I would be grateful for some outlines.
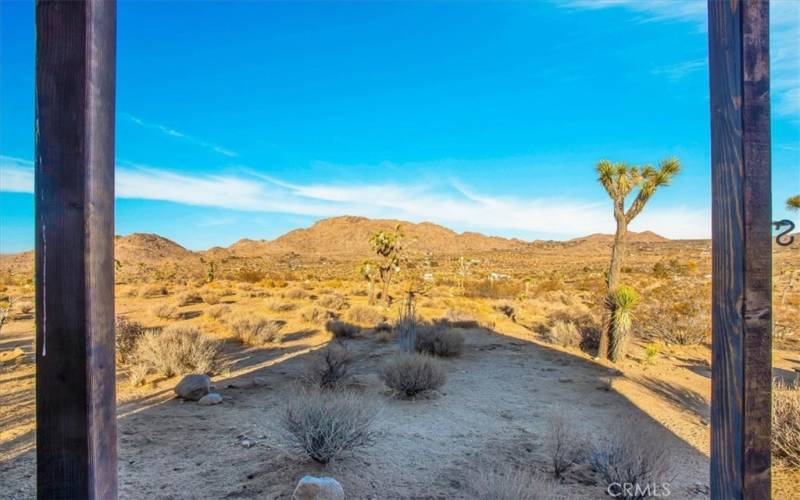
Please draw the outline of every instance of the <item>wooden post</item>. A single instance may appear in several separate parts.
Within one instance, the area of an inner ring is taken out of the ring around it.
[[[722,500],[771,498],[770,428],[771,422],[771,251],[771,179],[769,81],[769,20],[767,0],[708,0],[713,204],[713,309],[711,436],[711,498]]]
[[[41,1],[36,2],[36,247],[36,344],[37,492],[39,498],[112,499],[117,496],[117,467],[115,405],[114,272],[113,244],[114,228],[114,137],[116,4],[112,1],[90,0],[57,2]]]

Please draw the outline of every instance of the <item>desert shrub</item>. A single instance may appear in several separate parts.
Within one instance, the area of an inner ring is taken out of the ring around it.
[[[581,344],[582,338],[581,333],[575,324],[568,321],[556,320],[553,324],[553,326],[546,331],[544,335],[544,339],[546,342],[564,347],[577,347]]]
[[[117,357],[121,363],[127,363],[130,359],[135,349],[137,341],[145,334],[145,329],[141,323],[130,320],[126,317],[122,316],[117,316],[115,324],[115,340]]]
[[[285,323],[280,321],[267,318],[262,316],[242,315],[231,321],[231,331],[235,337],[245,344],[255,346],[274,342],[279,339],[279,334]]]
[[[671,281],[647,294],[652,297],[652,302],[639,313],[639,320],[645,337],[671,345],[691,345],[703,343],[709,338],[711,328],[709,290],[705,287],[688,287]]]
[[[451,308],[446,311],[440,322],[456,328],[466,328],[466,329],[479,327],[479,324],[475,317],[470,314],[460,310]]]
[[[162,285],[148,285],[140,290],[139,296],[148,298],[168,295],[168,291],[166,287]]]
[[[464,338],[462,334],[451,329],[447,328],[442,325],[423,325],[417,328],[417,333],[415,349],[420,353],[443,357],[452,357],[459,356],[463,353],[464,347]]]
[[[548,500],[564,498],[568,498],[561,490],[560,486],[550,479],[537,475],[527,469],[504,465],[497,467],[490,463],[469,475],[467,488],[471,497],[480,500]]]
[[[128,377],[129,381],[134,387],[141,385],[144,381],[148,373],[148,366],[141,364],[132,364],[129,368]]]
[[[205,311],[205,314],[214,319],[218,319],[230,312],[230,307],[224,304],[219,304],[208,307]]]
[[[318,463],[327,464],[345,452],[352,452],[373,442],[376,434],[373,428],[379,410],[373,399],[359,394],[345,391],[319,391],[302,389],[295,392],[281,420],[282,426],[287,432],[293,444],[310,458]]]
[[[337,311],[344,309],[348,306],[347,298],[340,294],[332,293],[330,294],[326,294],[321,296],[317,299],[316,304],[320,307]]]
[[[132,287],[127,289],[119,295],[123,297],[131,298],[136,297],[139,295],[139,291],[136,287]]]
[[[256,270],[244,269],[240,269],[235,273],[234,278],[237,281],[250,284],[259,282],[264,278],[265,274],[264,272]]]
[[[794,469],[800,469],[800,387],[796,383],[790,385],[780,381],[776,380],[773,386],[772,442],[772,453],[777,460],[788,467]]]
[[[303,308],[300,312],[300,318],[309,323],[320,324],[330,320],[335,319],[335,314],[330,311],[321,308],[313,305]]]
[[[385,318],[383,313],[378,309],[373,307],[362,305],[355,305],[349,309],[345,315],[348,321],[364,326],[372,327],[384,321]]]
[[[209,305],[215,305],[220,303],[221,299],[219,294],[212,292],[206,292],[202,294],[202,301]]]
[[[360,329],[358,326],[345,322],[336,320],[332,320],[327,322],[325,326],[327,331],[328,331],[337,339],[348,339],[353,338],[360,333]]]
[[[401,353],[392,356],[384,362],[379,371],[379,378],[401,398],[412,398],[420,394],[441,388],[446,381],[446,375],[439,361],[435,358],[426,355]]]
[[[496,299],[513,299],[518,297],[524,291],[524,287],[522,283],[518,281],[509,279],[503,280],[492,280],[487,278],[479,281],[468,281],[464,283],[464,293],[465,297]]]
[[[180,294],[177,299],[179,306],[185,306],[199,303],[203,301],[203,300],[199,293],[191,291],[187,291]]]
[[[177,319],[180,315],[176,306],[169,304],[159,304],[150,309],[152,314],[156,317],[160,319],[171,320]]]
[[[503,301],[494,305],[493,309],[499,312],[507,317],[513,321],[516,321],[516,309],[513,303],[509,301]]]
[[[565,419],[560,415],[553,415],[548,422],[548,434],[546,438],[546,449],[552,468],[553,476],[557,479],[561,479],[565,473],[573,466],[578,463],[584,458],[586,443],[584,438],[578,434],[574,428],[570,429],[567,424]]]
[[[304,379],[311,385],[324,389],[334,389],[340,387],[348,377],[353,358],[349,351],[341,344],[337,342],[329,345],[313,354],[309,359],[306,365]]]
[[[295,300],[299,300],[306,299],[309,295],[308,291],[298,287],[294,287],[296,288],[291,288],[282,293],[282,297]]]
[[[650,491],[640,491],[650,485],[661,484],[669,480],[670,466],[668,460],[668,455],[664,440],[653,432],[644,431],[636,421],[622,421],[608,430],[606,438],[594,446],[589,456],[589,463],[608,487],[609,494],[615,497],[630,500],[638,500],[650,496]],[[634,485],[633,489],[626,489],[622,485]]]
[[[219,290],[219,295],[222,297],[232,296],[236,294],[235,290],[231,288],[223,288]]]
[[[189,326],[180,326],[176,325],[167,328],[161,332],[153,331],[146,332],[138,341],[132,357],[133,364],[138,365],[145,375],[152,372],[168,377],[179,374],[196,373],[212,373],[217,367],[217,361],[219,349],[218,344],[204,335],[199,329]]]
[[[34,308],[34,304],[30,301],[21,301],[16,304],[16,308],[20,311],[21,314],[26,315],[30,314],[33,310]]]
[[[273,298],[266,301],[266,307],[270,310],[274,312],[285,312],[290,311],[296,308],[296,304],[289,302],[285,302],[279,299]]]

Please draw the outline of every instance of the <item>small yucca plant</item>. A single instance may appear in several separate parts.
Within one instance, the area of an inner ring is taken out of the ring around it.
[[[622,284],[610,298],[613,304],[612,333],[611,344],[609,352],[609,357],[613,362],[621,359],[624,355],[634,316],[633,311],[640,299],[639,295],[632,287]]]
[[[786,204],[788,210],[796,211],[800,211],[800,195],[795,195],[789,198],[788,199]]]

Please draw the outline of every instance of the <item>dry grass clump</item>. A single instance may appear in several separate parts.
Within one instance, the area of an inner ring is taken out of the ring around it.
[[[151,308],[150,312],[156,317],[160,319],[168,320],[172,320],[177,319],[181,316],[176,306],[169,304],[159,304]]]
[[[295,300],[299,300],[306,299],[309,295],[308,291],[298,287],[294,287],[296,288],[291,288],[282,293],[282,297]]]
[[[196,292],[192,291],[187,291],[179,294],[177,300],[179,306],[186,306],[194,304],[201,303],[203,300],[200,294]]]
[[[463,353],[465,340],[462,334],[452,329],[447,328],[442,325],[423,325],[417,328],[417,333],[415,351],[426,354],[443,357],[452,357],[459,356]]]
[[[654,432],[645,430],[638,422],[628,419],[608,430],[606,439],[596,444],[589,456],[589,463],[608,487],[609,494],[615,497],[630,500],[638,500],[653,495],[652,487],[669,481],[670,466],[668,460],[668,453],[663,439]]]
[[[446,376],[443,368],[437,359],[426,355],[401,353],[393,355],[384,362],[379,371],[379,378],[400,397],[406,399],[428,392],[437,390],[445,384]]]
[[[342,295],[337,293],[331,293],[320,296],[316,301],[316,304],[321,307],[327,309],[338,311],[344,309],[348,306],[348,302],[346,298]]]
[[[145,334],[145,328],[141,323],[130,320],[126,317],[122,316],[117,316],[115,324],[115,339],[117,356],[120,363],[127,363],[130,359],[135,349],[137,341]]]
[[[299,314],[302,319],[307,322],[317,324],[321,324],[327,321],[335,318],[335,316],[332,312],[313,305],[311,305],[302,309]]]
[[[196,327],[175,325],[167,328],[161,332],[153,331],[146,332],[138,341],[132,357],[133,364],[138,365],[142,377],[149,373],[155,373],[167,377],[180,374],[197,373],[212,373],[217,367],[219,347],[217,343],[206,336]]]
[[[218,304],[221,300],[221,296],[214,292],[206,292],[202,294],[202,301],[209,305],[214,305]]]
[[[162,285],[148,285],[140,290],[139,296],[149,298],[163,296],[168,295],[168,291],[166,287]]]
[[[304,379],[308,384],[324,389],[335,389],[341,387],[348,378],[350,367],[354,358],[342,343],[335,342],[320,350],[310,357],[306,364],[305,370]]]
[[[549,343],[565,347],[579,347],[582,341],[582,336],[580,331],[574,322],[560,320],[556,320],[553,324],[553,326],[544,333],[544,340]]]
[[[265,303],[266,307],[271,311],[276,312],[285,312],[290,311],[296,308],[296,304],[290,302],[286,302],[282,300],[275,298],[270,298]]]
[[[332,320],[327,322],[325,326],[327,331],[328,331],[337,339],[350,339],[355,337],[360,333],[361,329],[357,326],[346,322],[336,320]]]
[[[569,428],[565,419],[560,415],[553,415],[548,422],[548,434],[546,440],[546,451],[550,459],[553,475],[557,479],[561,479],[565,472],[585,458],[586,440],[574,429]]]
[[[205,314],[210,317],[214,319],[218,319],[230,312],[230,306],[223,304],[218,304],[209,307],[205,310]]]
[[[496,468],[489,464],[469,475],[468,489],[471,497],[480,500],[549,500],[567,498],[559,485],[550,479],[536,474],[526,469],[505,465]]]
[[[353,323],[365,326],[372,327],[383,322],[385,318],[383,313],[378,309],[373,307],[362,305],[355,305],[349,309],[345,315],[347,320]]]
[[[318,463],[327,464],[345,452],[352,452],[373,442],[376,436],[374,425],[379,409],[374,399],[355,393],[344,391],[323,391],[302,389],[295,392],[295,396],[290,401],[281,421],[282,426],[287,432],[294,446]]]
[[[231,331],[235,337],[245,344],[255,346],[262,345],[274,342],[279,339],[279,334],[285,323],[280,321],[274,320],[261,316],[242,315],[231,321]]]
[[[777,379],[773,385],[772,445],[773,456],[783,465],[792,469],[800,469],[800,387],[795,383],[790,385]]]

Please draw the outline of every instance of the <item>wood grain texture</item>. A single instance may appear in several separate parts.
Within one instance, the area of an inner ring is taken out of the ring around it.
[[[709,49],[711,117],[713,255],[711,461],[711,495],[715,500],[765,499],[770,497],[771,327],[771,224],[769,96],[768,5],[767,0],[709,0]]]
[[[92,0],[68,2],[37,1],[36,8],[36,223],[37,485],[38,498],[117,498],[117,472],[115,402],[113,238],[114,232],[114,132],[116,3]]]

